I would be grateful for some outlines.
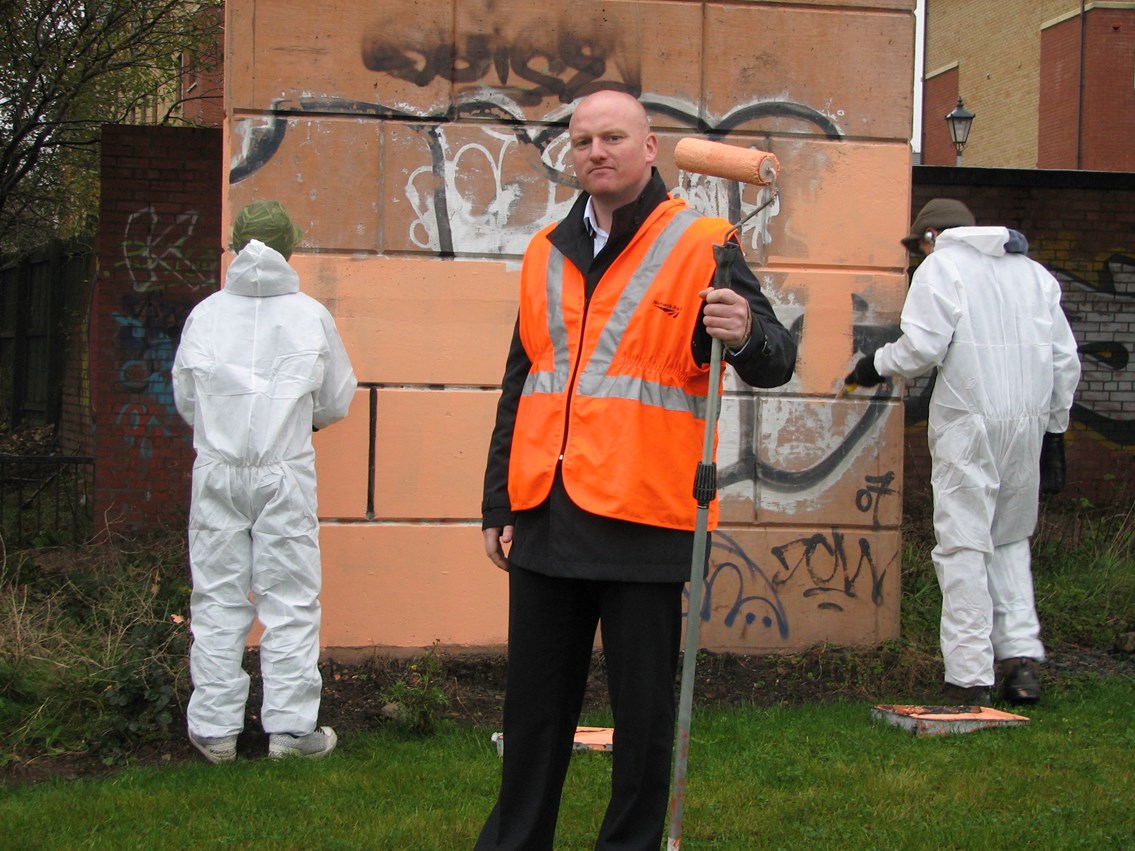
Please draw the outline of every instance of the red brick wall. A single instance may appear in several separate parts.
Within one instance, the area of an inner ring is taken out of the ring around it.
[[[224,120],[224,78],[223,43],[224,11],[218,8],[207,8],[198,13],[215,34],[215,39],[203,45],[196,55],[185,56],[185,74],[182,92],[182,116],[188,122],[196,126],[220,127]]]
[[[1038,142],[1037,167],[1044,169],[1076,169],[1077,128],[1080,81],[1080,19],[1076,17],[1057,24],[1043,31],[1041,39],[1039,106],[1037,126]]]
[[[929,165],[954,166],[956,159],[956,153],[946,126],[945,116],[955,108],[957,102],[959,86],[959,69],[955,67],[926,80],[924,88],[923,123],[922,136],[922,163]]]
[[[1022,231],[1030,242],[1030,256],[1044,264],[1062,282],[1064,304],[1080,348],[1082,372],[1067,443],[1069,485],[1061,498],[1083,497],[1099,503],[1130,498],[1135,491],[1135,279],[1130,272],[1135,266],[1135,174],[995,169],[967,169],[915,166],[912,193],[912,217],[928,199],[941,196],[961,199],[971,207],[979,224],[1000,224]],[[925,448],[926,392],[930,384],[924,381],[911,386],[906,405],[907,439],[904,465],[907,497],[914,495],[928,474],[928,455]]]
[[[102,140],[102,195],[99,234],[96,243],[96,277],[88,318],[89,431],[85,439],[95,459],[95,528],[136,529],[185,524],[192,457],[190,433],[175,412],[170,383],[170,369],[182,323],[192,306],[219,286],[221,243],[221,130],[111,125],[104,128]],[[68,375],[69,405],[84,392],[80,364],[79,376]]]
[[[1135,9],[1093,9],[1086,14],[1083,34],[1079,16],[1060,22],[1042,32],[1040,69],[1041,83],[1038,126],[1038,167],[1112,171],[1135,170],[1135,101],[1131,96],[1132,81],[1135,76]],[[1085,45],[1082,75],[1079,61],[1081,36]]]
[[[1085,67],[1085,93],[1081,137],[1082,152],[1079,167],[1086,170],[1103,169],[1118,171],[1135,171],[1135,100],[1132,96],[1132,87],[1135,76],[1135,9],[1093,9],[1087,15],[1087,45]]]

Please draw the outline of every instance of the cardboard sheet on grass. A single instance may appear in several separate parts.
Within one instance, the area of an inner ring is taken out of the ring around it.
[[[1029,718],[986,707],[965,706],[882,705],[876,705],[872,710],[872,718],[912,731],[916,735],[944,735],[958,733],[966,733],[982,729],[1020,726],[1028,723]]]
[[[576,728],[573,744],[574,750],[613,752],[613,728],[605,727],[581,727]],[[498,756],[503,756],[504,750],[504,733],[497,732],[492,735],[492,741],[496,744]]]

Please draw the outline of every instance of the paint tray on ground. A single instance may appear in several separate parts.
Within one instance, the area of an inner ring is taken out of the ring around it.
[[[917,735],[941,735],[970,732],[983,729],[1020,726],[1028,723],[1029,718],[986,707],[966,706],[884,705],[876,705],[872,710],[873,718],[911,731]]]
[[[582,726],[576,728],[573,745],[574,750],[613,752],[613,728],[607,727],[586,727]],[[492,735],[492,740],[497,746],[498,756],[503,756],[504,748],[504,733],[497,732]]]

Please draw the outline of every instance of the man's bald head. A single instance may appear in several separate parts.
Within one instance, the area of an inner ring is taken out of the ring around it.
[[[657,139],[651,131],[646,110],[636,98],[623,92],[604,90],[592,94],[582,100],[575,110],[569,123],[572,159],[576,175],[583,189],[589,193],[601,227],[609,228],[614,210],[635,200],[650,180],[657,151]]]
[[[624,113],[628,125],[637,126],[644,136],[651,132],[649,120],[646,110],[638,99],[627,93],[614,90],[601,90],[585,97],[577,106],[569,123],[569,131],[582,115],[585,119],[590,111],[619,111]]]

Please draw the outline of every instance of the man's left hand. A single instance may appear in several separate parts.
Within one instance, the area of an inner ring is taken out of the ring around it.
[[[746,299],[731,289],[725,288],[708,288],[698,293],[706,302],[703,317],[705,328],[710,336],[721,340],[724,345],[735,351],[741,349],[749,340],[752,330],[752,316],[750,306]]]

